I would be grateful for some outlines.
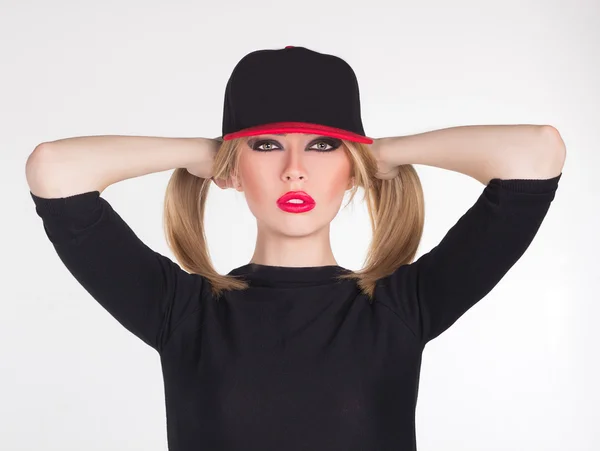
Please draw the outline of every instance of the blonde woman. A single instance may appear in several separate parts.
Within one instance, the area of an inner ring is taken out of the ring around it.
[[[43,143],[32,152],[25,169],[33,201],[58,255],[79,283],[119,322],[160,354],[164,376],[169,449],[178,451],[215,450],[416,450],[415,417],[421,357],[425,345],[444,331],[491,290],[529,247],[553,201],[565,159],[565,146],[555,127],[535,125],[489,125],[454,127],[415,135],[369,138],[363,131],[357,80],[350,66],[341,58],[290,45],[284,49],[255,51],[245,56],[235,68],[226,87],[222,135],[218,139],[117,136],[78,137]],[[254,255],[248,263],[223,275],[214,270],[207,248],[203,222],[205,202],[212,184],[242,192],[258,225]],[[179,264],[145,246],[101,194],[107,186],[122,180],[174,168],[164,201],[166,238]],[[435,247],[414,261],[425,221],[422,187],[412,164],[428,165],[463,173],[483,183],[482,194]],[[355,272],[338,265],[332,252],[328,228],[348,190],[353,195],[362,188],[373,226],[373,239],[363,268]]]

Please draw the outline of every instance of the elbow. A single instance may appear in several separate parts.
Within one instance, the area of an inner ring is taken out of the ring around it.
[[[39,161],[43,155],[45,160],[47,158],[46,157],[50,151],[51,143],[49,142],[45,142],[38,144],[31,153],[28,158],[27,163],[31,161]]]
[[[32,193],[43,197],[43,196],[47,195],[45,186],[47,185],[49,177],[50,160],[48,143],[43,143],[38,145],[37,145],[28,157],[25,166],[25,175],[29,188]]]
[[[65,155],[53,142],[39,144],[29,156],[26,163],[25,174],[30,191],[39,197],[47,198],[66,197],[90,191],[97,191],[102,192],[109,184],[99,183],[97,179],[93,177],[93,172],[85,167],[78,161]]]
[[[25,168],[27,181],[31,186],[31,181],[35,178],[39,177],[42,164],[42,160],[47,160],[48,147],[46,144],[48,143],[43,143],[36,146],[34,150],[30,153],[26,161]]]
[[[547,171],[549,177],[553,177],[557,176],[562,172],[566,158],[566,145],[559,132],[554,126],[546,125],[542,127],[543,141],[541,161],[545,171]]]
[[[48,159],[48,155],[50,151],[49,148],[49,143],[45,142],[37,145],[34,149],[29,155],[26,161],[26,168],[35,165],[40,165],[42,160],[45,161]]]
[[[559,148],[564,150],[566,146],[559,131],[554,127],[550,125],[543,125],[542,128],[542,133],[545,143],[550,146],[554,148]]]

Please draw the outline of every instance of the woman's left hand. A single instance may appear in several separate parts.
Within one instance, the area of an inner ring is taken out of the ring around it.
[[[377,138],[368,146],[375,157],[377,161],[378,171],[375,176],[380,179],[387,180],[395,178],[399,174],[399,170],[398,166],[389,162],[388,156],[390,151],[389,144],[384,138]]]

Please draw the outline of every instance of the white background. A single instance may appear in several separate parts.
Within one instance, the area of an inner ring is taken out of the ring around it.
[[[250,51],[296,45],[339,56],[352,65],[359,80],[364,130],[371,137],[406,135],[451,126],[483,124],[551,124],[559,130],[567,146],[567,159],[555,200],[531,247],[494,290],[424,349],[416,422],[419,451],[447,450],[600,450],[598,426],[600,333],[598,176],[600,131],[600,4],[596,1],[400,1],[396,0],[283,2],[205,1],[1,1],[0,8],[0,148],[2,287],[0,329],[0,450],[167,450],[163,386],[158,353],[124,329],[83,290],[58,259],[35,212],[25,177],[25,160],[38,143],[73,136],[112,134],[179,137],[220,136],[224,88],[235,64]],[[212,186],[207,209],[207,233],[216,268],[222,273],[248,262],[254,249],[255,224],[241,193]],[[426,196],[426,226],[418,256],[432,248],[477,198],[485,186],[463,174],[417,165]],[[162,232],[162,202],[170,170],[113,184],[102,194],[150,247],[172,257]],[[368,217],[360,196],[332,222],[332,245],[339,265],[360,269],[370,238]]]

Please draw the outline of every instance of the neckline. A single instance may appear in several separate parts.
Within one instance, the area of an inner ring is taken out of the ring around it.
[[[248,281],[251,286],[285,287],[298,286],[305,286],[329,284],[339,282],[336,276],[352,271],[338,265],[311,266],[295,267],[266,265],[254,263],[248,263],[230,271],[228,275],[239,276]]]

